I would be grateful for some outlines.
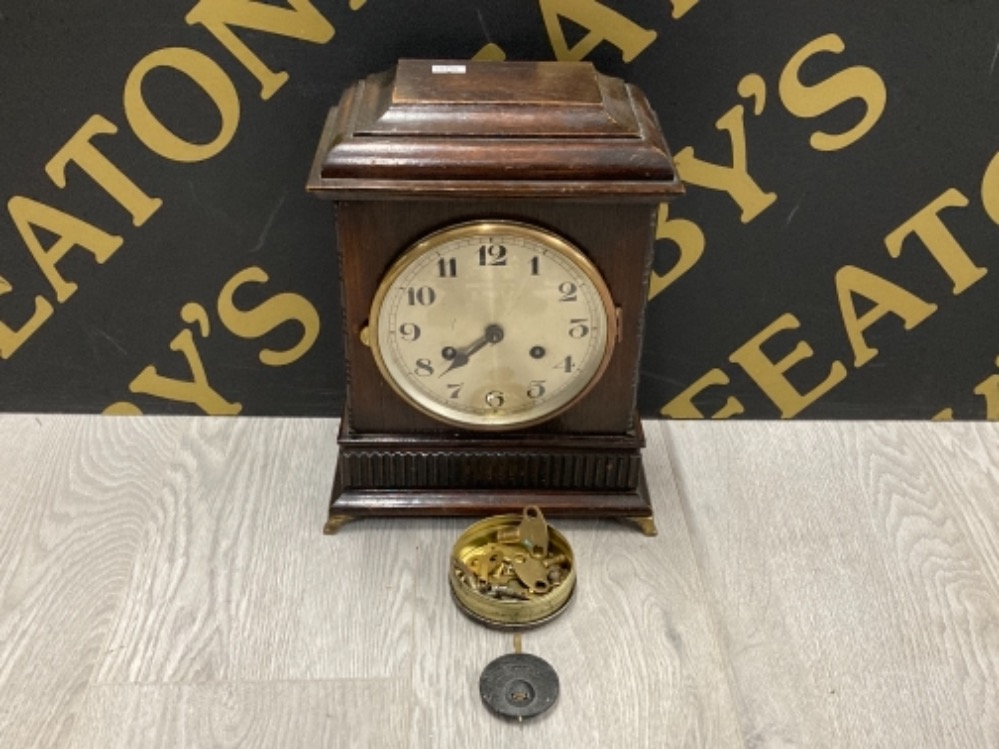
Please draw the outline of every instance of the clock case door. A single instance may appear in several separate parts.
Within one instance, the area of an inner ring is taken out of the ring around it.
[[[620,80],[599,75],[589,63],[500,63],[402,60],[396,68],[355,83],[329,113],[307,187],[319,196],[334,200],[340,263],[348,391],[331,506],[332,519],[384,514],[485,514],[518,510],[535,503],[549,515],[606,515],[652,517],[641,461],[642,433],[635,406],[645,304],[658,204],[683,192],[656,118],[640,91]],[[560,235],[586,253],[603,275],[619,311],[619,335],[607,370],[589,393],[560,415],[529,428],[499,432],[464,430],[438,422],[409,405],[384,381],[362,336],[379,281],[400,253],[431,232],[462,222],[500,219],[538,226]]]

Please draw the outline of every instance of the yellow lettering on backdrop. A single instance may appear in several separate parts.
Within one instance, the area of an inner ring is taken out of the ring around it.
[[[985,400],[985,419],[991,421],[999,421],[999,374],[992,374],[976,386],[972,392],[980,396]],[[932,417],[932,421],[952,421],[954,417],[954,408],[944,408]],[[999,367],[999,357],[993,362]]]
[[[672,10],[672,18],[677,20],[681,18],[694,7],[698,4],[700,0],[671,0]]]
[[[885,237],[885,244],[890,255],[894,258],[900,257],[906,237],[913,235],[920,240],[953,283],[953,294],[957,296],[987,274],[987,269],[975,265],[940,218],[939,213],[946,207],[966,207],[969,203],[968,199],[956,189],[949,189]]]
[[[694,399],[709,388],[729,384],[730,380],[722,370],[715,368],[701,377],[677,396],[660,409],[660,414],[673,419],[702,419],[706,416],[694,403]],[[737,398],[730,396],[723,407],[718,411],[711,415],[711,419],[726,419],[744,412],[744,408],[742,404]]]
[[[993,222],[999,225],[999,153],[996,153],[984,172],[981,188],[981,197],[984,209]]]
[[[753,99],[753,113],[758,116],[764,111],[766,105],[767,93],[767,85],[764,79],[759,75],[754,73],[744,76],[737,85],[737,91],[742,98],[749,100]]]
[[[864,337],[864,332],[887,314],[897,315],[903,322],[906,330],[910,330],[922,322],[937,310],[937,306],[926,302],[910,292],[864,269],[848,265],[843,267],[836,273],[835,280],[843,324],[854,353],[856,367],[862,367],[878,354],[878,350],[868,345]],[[858,315],[853,298],[856,294],[874,302],[874,306],[862,315]]]
[[[308,0],[289,0],[289,8],[248,0],[200,0],[184,18],[189,25],[201,24],[261,83],[261,99],[268,100],[290,79],[287,72],[273,72],[243,41],[237,37],[230,27],[234,26],[320,44],[328,42],[335,34],[333,26]],[[352,3],[351,7],[355,10],[361,6]]]
[[[236,307],[233,297],[240,287],[249,283],[263,284],[269,280],[267,275],[260,267],[249,267],[239,272],[226,283],[219,296],[217,308],[219,316],[225,326],[234,334],[245,339],[259,338],[286,322],[296,321],[303,327],[303,334],[298,343],[283,352],[264,348],[259,355],[261,362],[272,367],[288,365],[300,359],[312,346],[318,336],[320,325],[319,315],[314,306],[301,295],[290,293],[279,293],[250,310],[242,310]]]
[[[203,363],[191,330],[185,328],[170,342],[170,349],[182,353],[187,363],[192,379],[188,381],[165,377],[159,374],[154,366],[148,366],[129,384],[130,392],[150,395],[159,398],[196,405],[209,415],[236,415],[242,410],[242,404],[228,402],[209,384]]]
[[[473,60],[492,61],[503,61],[507,58],[504,50],[496,44],[491,42],[484,45],[472,58]]]
[[[748,173],[746,139],[744,118],[745,108],[740,104],[732,108],[717,121],[716,128],[729,134],[732,157],[732,166],[724,166],[698,159],[692,147],[683,148],[675,157],[676,166],[685,183],[727,192],[742,210],[741,223],[748,223],[778,199],[776,193],[765,193]]]
[[[46,165],[45,170],[52,181],[61,189],[67,186],[66,168],[69,163],[75,163],[105,191],[130,213],[134,227],[142,226],[162,205],[162,200],[150,197],[93,145],[92,140],[96,135],[114,135],[119,131],[115,125],[100,115],[94,115],[80,128]]]
[[[203,53],[187,48],[164,48],[151,53],[137,63],[127,78],[124,91],[124,109],[129,123],[136,135],[150,150],[167,159],[187,163],[203,161],[216,155],[226,147],[236,132],[240,114],[239,98],[231,79],[216,62]],[[142,84],[145,77],[152,70],[161,67],[180,71],[205,92],[216,106],[221,117],[219,132],[209,143],[194,143],[184,140],[168,129],[149,109],[142,92]]]
[[[50,318],[53,312],[53,308],[50,302],[40,295],[35,297],[35,309],[28,321],[15,330],[0,320],[0,358],[7,359],[40,328],[42,324]],[[0,276],[0,297],[13,291],[13,286],[4,278]]]
[[[8,203],[8,209],[25,243],[54,291],[59,302],[65,302],[78,288],[77,284],[65,280],[57,269],[57,263],[72,249],[78,246],[90,252],[99,263],[105,263],[123,243],[122,237],[110,234],[80,219],[47,205],[22,196],[13,196]],[[42,246],[34,227],[39,227],[55,234],[58,238],[52,246],[46,249]]]
[[[985,418],[990,421],[999,421],[999,375],[994,375],[990,376],[976,386],[973,392],[985,399],[986,406],[986,414]],[[995,362],[996,366],[999,366],[999,357]]]
[[[687,272],[695,265],[703,254],[706,242],[704,234],[696,224],[688,220],[668,218],[668,204],[664,203],[659,206],[655,236],[657,240],[669,239],[679,248],[680,256],[671,270],[664,274],[659,274],[653,271],[650,277],[648,297],[650,300],[663,291]]]
[[[738,349],[729,357],[730,361],[741,366],[778,408],[782,418],[791,418],[832,389],[846,378],[847,370],[841,362],[834,360],[825,379],[810,391],[802,394],[787,378],[787,372],[796,364],[814,355],[813,349],[804,341],[799,341],[793,350],[781,360],[774,362],[762,350],[762,345],[779,332],[801,328],[799,320],[791,314],[784,314]]]
[[[644,28],[612,9],[594,0],[538,0],[548,36],[557,60],[565,61],[580,61],[604,40],[621,49],[623,62],[630,62],[657,38],[656,32]],[[585,28],[589,32],[570,49],[561,24],[561,18],[566,18]]]
[[[876,123],[884,112],[887,99],[887,91],[883,80],[873,69],[863,66],[854,66],[841,71],[819,83],[809,86],[802,84],[799,77],[800,69],[809,58],[823,52],[838,54],[845,50],[845,44],[837,34],[827,34],[808,43],[794,55],[785,67],[779,79],[779,93],[784,106],[794,115],[801,118],[815,118],[852,99],[862,99],[866,106],[864,115],[854,127],[843,133],[833,134],[817,131],[812,134],[810,143],[814,149],[821,151],[833,151],[845,148],[863,137]]]
[[[120,401],[107,406],[102,412],[103,415],[141,415],[144,413],[136,406],[130,402]]]

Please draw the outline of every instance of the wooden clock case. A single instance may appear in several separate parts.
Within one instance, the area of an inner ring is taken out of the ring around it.
[[[644,315],[657,205],[683,192],[655,116],[644,97],[635,87],[597,73],[590,63],[524,62],[447,62],[403,60],[392,70],[366,78],[349,87],[326,121],[307,189],[335,202],[347,371],[347,395],[327,533],[353,517],[376,515],[479,515],[518,511],[530,504],[541,506],[546,516],[613,516],[637,519],[647,532],[655,532],[640,454],[644,441],[635,408]],[[411,407],[383,379],[363,338],[374,293],[384,273],[400,253],[431,232],[463,221],[508,219],[541,227],[568,239],[595,263],[612,293],[619,316],[619,334],[610,363],[597,384],[579,401],[547,422],[525,429],[497,432],[468,431],[441,423]]]

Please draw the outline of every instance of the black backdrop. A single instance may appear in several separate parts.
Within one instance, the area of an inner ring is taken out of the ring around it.
[[[0,0],[0,193],[0,410],[339,415],[344,396],[331,206],[305,194],[304,180],[326,112],[348,83],[406,57],[592,60],[602,71],[639,84],[659,114],[689,194],[661,213],[639,403],[646,416],[778,418],[999,418],[999,5],[992,0],[878,2],[689,0],[448,0],[419,4],[395,0],[195,1],[164,2]]]

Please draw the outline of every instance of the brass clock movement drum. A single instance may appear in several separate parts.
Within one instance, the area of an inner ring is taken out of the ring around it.
[[[526,62],[446,62],[403,60],[394,68],[351,85],[328,117],[309,179],[309,190],[334,201],[341,272],[347,391],[327,533],[351,518],[376,515],[518,515],[530,505],[550,516],[613,516],[637,520],[646,532],[655,533],[641,456],[644,439],[634,405],[657,204],[683,193],[668,148],[646,98],[634,87],[596,72],[590,63]]]
[[[561,533],[549,525],[539,507],[529,506],[519,515],[509,514],[489,517],[472,525],[457,540],[452,550],[449,578],[453,598],[462,611],[476,621],[496,628],[512,630],[537,626],[554,618],[564,611],[574,592],[576,577],[575,557],[571,545]]]

